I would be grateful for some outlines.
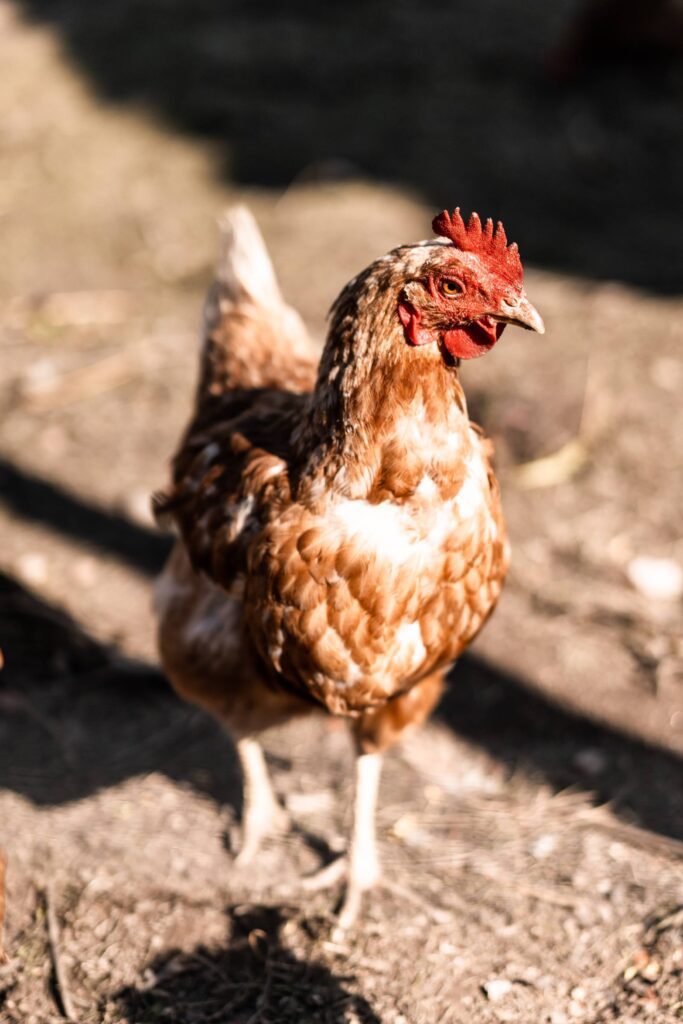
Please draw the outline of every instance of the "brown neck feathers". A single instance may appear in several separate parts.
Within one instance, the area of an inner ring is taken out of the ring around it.
[[[442,430],[445,437],[458,424],[467,423],[466,404],[455,366],[447,365],[436,345],[413,347],[405,339],[397,313],[398,297],[406,279],[406,269],[393,253],[373,264],[346,287],[332,307],[330,327],[307,420],[297,429],[296,444],[304,466],[303,477],[311,479],[322,474],[332,482],[343,466],[345,481],[356,465],[367,473],[375,454],[392,435],[397,425],[413,418],[416,424],[411,437],[419,442],[420,425],[428,426],[432,438]]]

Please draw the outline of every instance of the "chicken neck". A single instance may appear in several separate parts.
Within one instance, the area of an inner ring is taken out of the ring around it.
[[[330,327],[307,420],[298,429],[296,441],[303,468],[301,480],[305,487],[323,479],[326,487],[339,488],[349,497],[383,498],[372,491],[387,484],[385,463],[390,455],[392,479],[401,476],[419,481],[426,465],[446,452],[452,458],[458,446],[458,439],[469,427],[465,397],[459,381],[457,364],[436,345],[414,347],[406,341],[397,313],[397,300],[405,278],[405,270],[388,257],[374,264],[344,290],[332,309]]]

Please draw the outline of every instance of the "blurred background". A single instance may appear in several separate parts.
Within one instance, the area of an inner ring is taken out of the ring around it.
[[[9,855],[6,944],[11,963],[0,971],[0,1021],[43,1024],[66,1016],[84,1022],[413,1022],[679,1020],[683,1011],[683,357],[682,340],[683,12],[676,0],[516,0],[287,4],[197,0],[0,0],[0,344],[2,348],[0,464],[0,843]],[[472,414],[493,437],[513,548],[513,571],[497,613],[460,667],[436,720],[388,759],[379,822],[385,862],[415,897],[378,896],[358,941],[345,948],[328,942],[331,895],[302,898],[293,880],[328,857],[343,829],[350,762],[345,730],[323,721],[293,725],[267,739],[276,782],[300,827],[268,850],[249,880],[231,875],[229,824],[239,812],[239,776],[230,743],[207,717],[174,699],[157,670],[149,593],[170,544],[150,521],[149,494],[165,484],[169,457],[189,412],[196,369],[199,314],[217,251],[216,216],[234,201],[249,203],[263,229],[286,294],[322,343],[327,307],[348,278],[391,246],[429,236],[431,217],[445,206],[502,218],[526,265],[527,292],[547,321],[543,339],[509,329],[495,354],[461,371]]]

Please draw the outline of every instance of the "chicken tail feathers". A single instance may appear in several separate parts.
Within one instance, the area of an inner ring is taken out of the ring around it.
[[[245,206],[234,206],[226,211],[220,219],[220,252],[214,280],[209,289],[204,306],[203,345],[200,366],[200,381],[197,396],[198,423],[204,428],[218,406],[225,418],[224,399],[231,392],[267,388],[306,391],[314,386],[318,356],[297,313],[284,302],[265,243],[253,216]]]
[[[216,276],[220,297],[238,303],[244,301],[271,308],[280,306],[283,300],[265,243],[253,215],[244,205],[237,205],[226,210],[219,221],[220,237],[220,252]]]

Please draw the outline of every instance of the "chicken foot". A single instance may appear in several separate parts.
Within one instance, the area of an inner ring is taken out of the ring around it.
[[[235,860],[236,866],[243,867],[251,863],[266,837],[283,830],[289,826],[289,819],[287,813],[277,800],[272,784],[261,746],[253,737],[242,737],[237,742],[237,751],[242,769],[244,789],[244,806],[242,820],[242,842],[240,851]]]

